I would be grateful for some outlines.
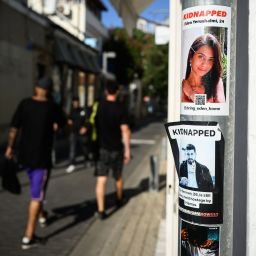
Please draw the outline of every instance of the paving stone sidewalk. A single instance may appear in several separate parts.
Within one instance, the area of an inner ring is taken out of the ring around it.
[[[149,154],[156,155],[160,159],[159,164],[160,186],[161,188],[159,192],[148,192],[148,185],[143,182],[148,181],[148,177],[150,172],[149,155],[144,156],[136,170],[128,179],[125,184],[125,188],[129,188],[127,195],[130,199],[124,207],[116,212],[104,221],[98,220],[93,223],[70,254],[70,256],[158,256],[160,252],[164,254],[164,228],[159,225],[163,222],[165,211],[165,186],[166,164],[161,155],[161,143],[158,143]]]
[[[50,214],[50,225],[45,229],[37,228],[37,234],[47,238],[47,243],[43,246],[26,251],[20,250],[20,243],[25,227],[26,211],[29,200],[29,190],[28,181],[25,173],[20,173],[19,177],[23,187],[22,195],[18,196],[0,190],[0,198],[1,202],[0,211],[1,216],[0,223],[2,234],[0,240],[0,255],[7,256],[81,256],[104,256],[122,256],[137,255],[158,256],[159,246],[163,247],[160,243],[162,239],[163,230],[158,228],[164,217],[165,211],[165,178],[166,172],[165,161],[163,157],[161,140],[163,136],[162,123],[154,123],[141,130],[139,135],[133,134],[135,139],[145,138],[156,142],[155,145],[133,145],[134,158],[124,173],[125,181],[125,192],[129,201],[120,209],[115,211],[113,207],[114,201],[114,186],[113,181],[109,180],[107,191],[108,210],[111,216],[103,222],[93,217],[96,209],[95,194],[95,179],[93,175],[93,168],[87,168],[83,166],[71,174],[66,174],[64,166],[53,170],[47,198],[47,208]],[[160,182],[161,190],[157,192],[148,192],[148,186],[150,171],[149,157],[153,155],[158,156],[160,167]]]

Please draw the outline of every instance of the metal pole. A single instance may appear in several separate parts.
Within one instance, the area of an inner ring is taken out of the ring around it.
[[[219,244],[219,255],[231,256],[232,255],[246,255],[246,193],[240,190],[246,190],[246,174],[242,177],[241,170],[245,166],[246,158],[246,148],[242,153],[242,159],[241,164],[238,159],[239,149],[234,146],[236,141],[242,145],[242,150],[246,147],[246,143],[240,139],[238,133],[241,133],[241,129],[237,129],[235,134],[235,118],[246,130],[246,107],[239,111],[235,112],[235,102],[240,97],[243,101],[238,102],[246,105],[246,96],[247,90],[243,91],[240,89],[242,85],[238,86],[239,81],[236,81],[239,71],[235,64],[237,59],[236,45],[237,15],[237,0],[182,0],[181,5],[182,9],[185,10],[192,7],[209,6],[213,5],[231,7],[230,45],[229,76],[228,106],[229,110],[228,114],[224,115],[206,115],[186,114],[180,116],[180,121],[193,121],[218,122],[225,141],[224,161],[223,200],[223,223],[215,224],[208,224],[209,227],[214,226],[219,227],[220,233]],[[179,67],[181,63],[180,54],[181,50],[179,47],[182,43],[180,35],[178,31],[181,30],[181,21],[179,25],[179,21],[179,1],[172,1],[171,10],[171,33],[169,57],[170,64],[169,77],[169,96],[168,121],[177,121],[177,111],[172,110],[176,106],[178,94],[177,91],[182,89],[177,85],[181,83],[181,76],[177,79],[177,72],[181,74]],[[167,243],[174,239],[172,245],[175,249],[166,246],[167,255],[178,255],[177,250],[179,244],[175,236],[176,228],[172,233],[169,229],[175,227],[175,193],[177,190],[176,178],[171,179],[171,175],[174,163],[170,155],[170,150],[168,147],[168,165],[167,188]],[[246,77],[246,49],[241,51],[241,61],[239,65],[244,65],[242,69],[243,75],[239,78]],[[246,30],[244,25],[243,35],[246,42]],[[243,224],[238,224],[239,216]],[[235,94],[236,88],[241,96]],[[240,0],[239,6],[244,5]],[[239,204],[243,209],[238,210]],[[239,188],[239,181],[240,179],[241,188]],[[240,175],[239,172],[238,167],[240,167]],[[243,46],[247,47],[244,42]],[[242,16],[240,20],[242,24]],[[242,42],[242,37],[239,38]],[[246,85],[246,78],[244,84]],[[174,216],[173,219],[170,215]],[[240,192],[240,195],[236,195]]]
[[[235,1],[219,0],[197,0],[193,1],[189,0],[184,0],[182,7],[184,9],[191,7],[206,5],[212,5],[229,6],[231,7],[232,19],[231,24],[232,24],[230,33],[231,37],[230,54],[230,63],[229,106],[229,116],[209,116],[181,115],[181,121],[217,121],[219,124],[223,135],[225,140],[225,153],[224,157],[225,161],[224,170],[224,196],[223,200],[224,204],[223,215],[223,224],[218,225],[216,226],[220,226],[220,255],[230,256],[234,255],[232,251],[233,243],[232,245],[233,237],[233,193],[234,171],[234,129],[235,121],[234,117],[235,111],[234,106],[235,98],[235,55],[236,33],[236,5]]]
[[[158,157],[154,155],[151,155],[150,158],[150,170],[151,172],[149,178],[149,190],[150,192],[155,191],[156,193],[159,189],[159,172],[158,161]]]
[[[247,198],[250,198],[251,192],[247,193],[247,177],[253,180],[253,176],[248,176],[247,172],[254,171],[254,166],[252,170],[250,170],[247,165],[248,152],[247,147],[247,139],[250,139],[247,132],[248,126],[248,75],[249,71],[248,66],[248,19],[249,13],[248,4],[248,0],[243,1],[237,1],[237,14],[236,18],[237,22],[237,28],[236,43],[237,47],[236,56],[236,78],[235,101],[236,105],[235,114],[235,137],[234,160],[234,203],[233,210],[234,208],[233,217],[233,256],[246,255],[255,255],[255,249],[252,254],[248,254],[245,246],[250,246],[248,242],[252,242],[251,239],[247,240],[247,227],[254,224],[248,222],[247,217]],[[252,55],[253,63],[252,73],[254,73],[254,62],[255,56]],[[252,85],[255,89],[255,80]],[[255,179],[253,185],[255,188]],[[252,116],[256,116],[254,112]],[[255,220],[255,215],[252,216]],[[253,27],[256,24],[252,24]],[[253,157],[255,158],[255,153]]]

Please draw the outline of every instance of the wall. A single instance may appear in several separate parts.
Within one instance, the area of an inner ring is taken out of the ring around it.
[[[6,135],[4,128],[8,126],[12,115],[18,103],[21,99],[32,95],[33,91],[33,82],[36,75],[36,60],[39,54],[39,51],[34,49],[40,49],[45,43],[45,33],[44,28],[29,17],[25,11],[23,13],[18,11],[1,1],[0,6],[0,85],[0,144]]]

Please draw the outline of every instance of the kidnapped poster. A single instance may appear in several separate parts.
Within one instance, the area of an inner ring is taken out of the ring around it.
[[[223,223],[223,183],[224,161],[224,139],[218,124],[217,122],[202,122],[182,121],[180,122],[167,123],[165,126],[171,146],[179,179],[179,213],[181,218],[188,221],[203,224],[218,224]]]

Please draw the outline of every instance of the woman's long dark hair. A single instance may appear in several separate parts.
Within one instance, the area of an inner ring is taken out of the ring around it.
[[[190,48],[187,61],[187,66],[185,79],[188,79],[189,76],[191,71],[191,67],[190,63],[193,56],[197,50],[203,46],[207,45],[208,46],[213,50],[214,62],[212,68],[207,74],[202,77],[202,82],[205,88],[205,92],[207,95],[207,99],[214,97],[215,99],[216,93],[216,87],[222,74],[222,63],[221,58],[220,45],[218,41],[213,35],[209,34],[205,34],[197,38],[193,43]]]

